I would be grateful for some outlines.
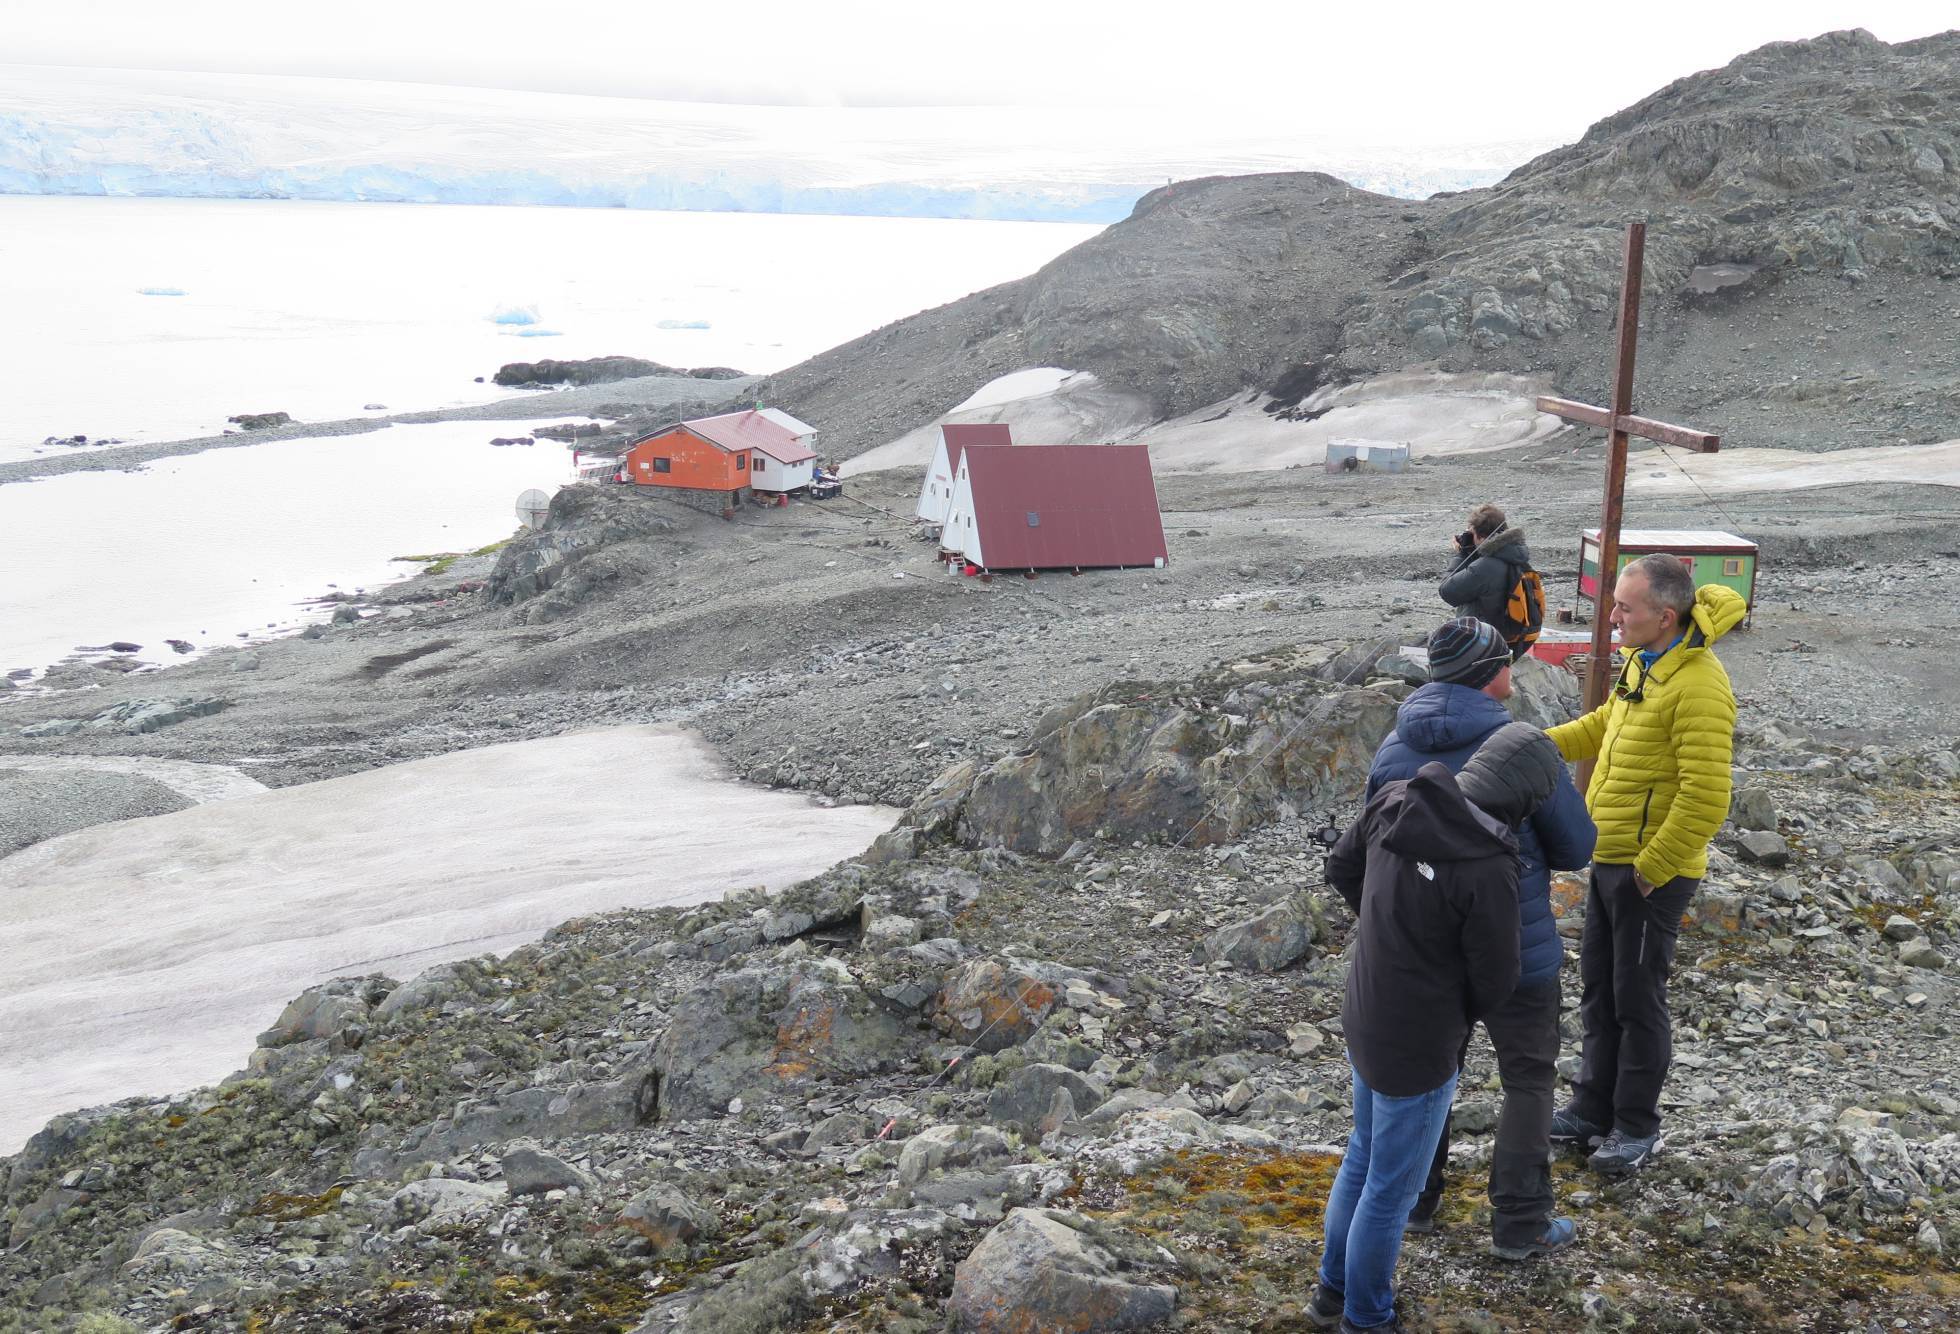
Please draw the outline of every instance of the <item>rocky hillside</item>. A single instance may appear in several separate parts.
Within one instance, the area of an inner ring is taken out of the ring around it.
[[[1255,387],[1289,405],[1317,385],[1430,362],[1449,370],[1545,371],[1572,394],[1603,393],[1626,220],[1648,219],[1641,410],[1723,431],[1732,444],[1822,448],[1947,438],[1960,414],[1960,390],[1945,329],[1960,313],[1960,176],[1960,32],[1891,46],[1859,30],[1766,47],[1671,85],[1487,189],[1411,202],[1375,196],[1314,173],[1179,182],[1144,197],[1129,218],[1027,277],[891,325],[773,377],[769,395],[825,427],[830,450],[846,457],[926,422],[999,373],[1041,364],[1087,371],[1146,396],[1168,417]]]
[[[345,977],[303,993],[274,1018],[241,1072],[219,1087],[60,1116],[0,1170],[0,1330],[506,1331],[1029,1330],[1296,1328],[1349,1096],[1340,1014],[1348,917],[1321,881],[1316,830],[1344,818],[1407,666],[1310,646],[1223,665],[1190,680],[1129,682],[1058,707],[1015,755],[950,771],[873,851],[782,894],[569,922],[514,954],[440,966],[412,979]],[[1951,954],[1960,925],[1953,751],[1847,750],[1763,726],[1743,735],[1741,792],[1681,947],[1668,1151],[1640,1178],[1605,1186],[1562,1164],[1560,1194],[1582,1229],[1575,1255],[1520,1269],[1487,1259],[1480,1169],[1489,1151],[1496,1077],[1480,1044],[1461,1092],[1462,1162],[1437,1235],[1411,1241],[1405,1312],[1416,1329],[1936,1327],[1960,1295],[1947,1250],[1960,1233],[1960,1090],[1951,1067]]]

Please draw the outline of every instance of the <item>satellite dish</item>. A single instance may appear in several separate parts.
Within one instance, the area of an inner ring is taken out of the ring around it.
[[[541,527],[548,511],[550,498],[544,491],[536,488],[530,488],[521,493],[516,502],[516,516],[525,527],[535,530]]]

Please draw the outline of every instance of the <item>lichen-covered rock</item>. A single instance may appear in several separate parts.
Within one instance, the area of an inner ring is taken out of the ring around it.
[[[432,1177],[409,1183],[389,1198],[388,1207],[396,1226],[433,1226],[462,1221],[481,1216],[503,1204],[509,1196],[503,1183],[487,1183],[447,1178]]]
[[[719,1221],[713,1211],[698,1203],[676,1187],[667,1183],[658,1183],[635,1196],[620,1212],[619,1223],[637,1233],[659,1251],[686,1244],[698,1238],[713,1236],[719,1231]]]
[[[983,1052],[998,1052],[1032,1037],[1044,1018],[1064,999],[1070,983],[1087,984],[1088,974],[1058,965],[1009,957],[1004,959],[978,959],[960,967],[948,978],[933,1007],[935,1023],[959,1041],[976,1045]]]
[[[833,959],[801,958],[788,962],[765,958],[736,971],[717,973],[680,1000],[658,1051],[660,1117],[688,1119],[726,1114],[730,1101],[749,1092],[771,1097],[818,1079],[860,1077],[895,1063],[907,1050],[909,1029],[859,984],[847,968]]]
[[[307,990],[287,1004],[271,1028],[258,1037],[259,1047],[273,1048],[311,1040],[327,1040],[347,1036],[349,1029],[368,1024],[374,1005],[394,986],[391,980],[378,977],[337,979]]]
[[[930,797],[932,821],[943,824],[949,804],[958,804],[957,833],[965,844],[1053,856],[1081,837],[1181,840],[1189,847],[1223,843],[1285,806],[1298,810],[1326,807],[1358,790],[1379,739],[1393,726],[1395,701],[1377,691],[1342,689],[1299,671],[1248,664],[1185,695],[1170,686],[1139,686],[1130,702],[1104,702],[1099,693],[1075,704],[1073,715],[1047,726],[1027,753],[1009,756],[976,773],[960,799],[947,781]],[[914,809],[905,823],[918,826],[929,816]],[[1209,688],[1216,702],[1200,697]]]
[[[1277,904],[1249,919],[1222,927],[1208,935],[1201,944],[1202,957],[1209,963],[1228,961],[1235,967],[1250,972],[1275,972],[1310,957],[1316,933],[1315,923],[1291,904]]]
[[[1103,1088],[1085,1076],[1062,1065],[1036,1062],[1016,1070],[994,1089],[989,1097],[987,1109],[990,1120],[1019,1129],[1025,1134],[1035,1134],[1052,1109],[1058,1095],[1066,1095],[1070,1102],[1071,1117],[1092,1111],[1102,1103],[1106,1095]]]
[[[501,1159],[501,1168],[505,1185],[512,1196],[543,1193],[555,1190],[578,1189],[589,1193],[597,1187],[591,1174],[555,1155],[530,1146],[518,1146],[507,1151]]]
[[[1177,1289],[1169,1284],[1132,1281],[1111,1252],[1086,1235],[1087,1222],[1076,1215],[1024,1207],[1009,1214],[957,1268],[949,1311],[955,1328],[975,1334],[1019,1334],[1036,1331],[1077,1334],[1145,1328],[1170,1318],[1176,1307]]]
[[[984,1125],[941,1125],[928,1128],[908,1140],[901,1151],[898,1166],[898,1178],[901,1185],[914,1185],[933,1172],[971,1164],[1009,1153],[1009,1141],[1000,1132]]]

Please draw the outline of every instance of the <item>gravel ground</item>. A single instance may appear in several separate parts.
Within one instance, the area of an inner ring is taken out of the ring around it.
[[[1601,447],[1569,433],[1507,454],[1432,460],[1396,477],[1330,477],[1318,471],[1163,477],[1159,484],[1172,560],[1167,570],[980,580],[946,576],[906,521],[918,474],[902,470],[853,479],[847,498],[715,520],[647,495],[609,494],[607,505],[663,507],[673,530],[585,553],[579,599],[553,593],[505,608],[472,591],[491,571],[488,557],[381,591],[361,622],[258,646],[259,670],[233,673],[227,653],[153,671],[64,674],[85,690],[17,690],[0,699],[0,753],[145,755],[239,765],[274,787],[493,742],[610,722],[682,722],[697,727],[742,775],[818,790],[838,800],[905,804],[951,761],[1003,754],[1047,706],[1125,677],[1174,675],[1281,644],[1336,640],[1417,642],[1446,612],[1433,591],[1464,510],[1487,495],[1504,501],[1527,532],[1555,606],[1573,602],[1577,533],[1593,520]],[[1942,591],[1960,560],[1960,493],[1937,487],[1854,486],[1633,504],[1632,524],[1741,529],[1763,545],[1754,623],[1722,644],[1745,717],[1846,739],[1906,741],[1955,734],[1954,692],[1944,656],[1957,625]],[[21,727],[91,714],[125,699],[187,697],[224,699],[228,708],[143,735],[21,736]]]
[[[196,804],[164,784],[141,776],[105,773],[37,771],[0,765],[0,857],[47,838],[99,824],[178,811]]]

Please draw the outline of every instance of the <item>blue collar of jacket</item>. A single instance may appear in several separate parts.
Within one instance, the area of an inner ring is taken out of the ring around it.
[[[1676,636],[1665,649],[1658,651],[1640,650],[1638,655],[1641,663],[1643,673],[1650,672],[1658,661],[1674,648],[1682,643],[1686,636],[1685,632]]]

